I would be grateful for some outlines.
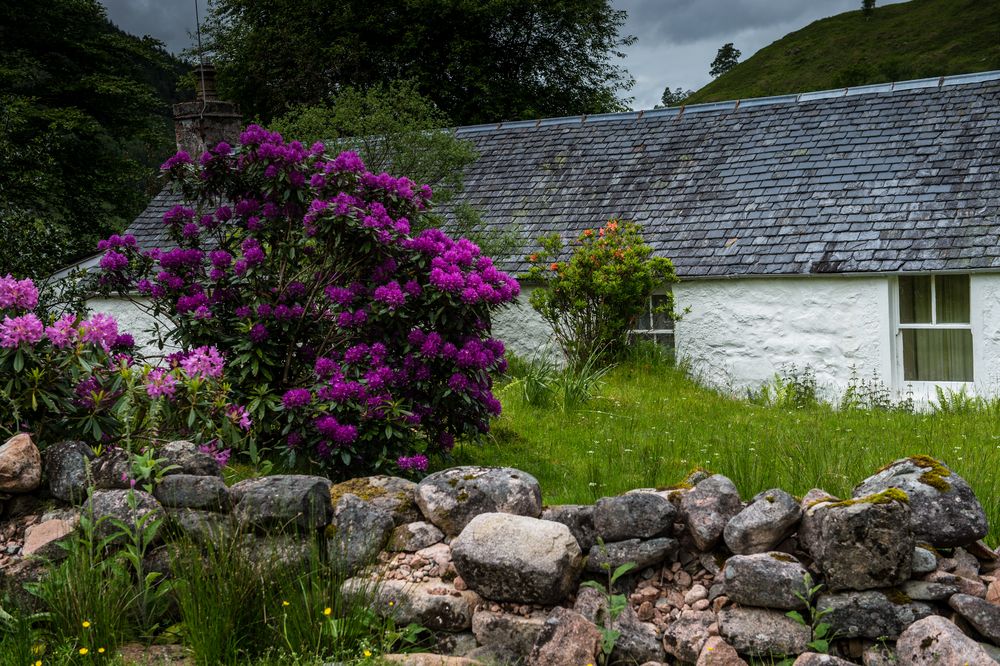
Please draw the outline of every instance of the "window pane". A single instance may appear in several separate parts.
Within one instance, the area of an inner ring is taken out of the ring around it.
[[[904,381],[954,381],[969,382],[973,381],[972,333],[968,330],[903,329]]]
[[[899,281],[899,297],[900,323],[931,323],[931,276],[900,276]]]
[[[936,291],[937,323],[970,323],[970,304],[969,275],[937,275],[936,280]]]
[[[648,308],[643,314],[639,315],[634,326],[634,330],[645,331],[650,329],[651,320]]]
[[[654,312],[652,316],[652,328],[656,330],[673,330],[673,321],[666,312]],[[653,309],[663,307],[668,304],[668,297],[664,295],[652,295],[652,305]]]

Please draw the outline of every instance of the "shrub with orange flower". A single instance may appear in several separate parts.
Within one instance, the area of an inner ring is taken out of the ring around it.
[[[625,349],[628,334],[638,316],[644,313],[653,290],[677,280],[672,261],[662,257],[654,257],[652,248],[644,242],[639,224],[612,219],[595,232],[592,228],[585,230],[566,247],[558,233],[540,239],[541,250],[526,257],[532,266],[524,277],[539,286],[530,293],[530,302],[552,328],[556,339],[572,365],[580,365],[592,360],[610,362]],[[667,314],[673,317],[672,302],[667,307]]]

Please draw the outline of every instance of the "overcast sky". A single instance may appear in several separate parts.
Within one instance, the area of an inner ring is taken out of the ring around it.
[[[742,50],[742,60],[786,34],[821,18],[860,7],[860,0],[612,0],[615,7],[629,11],[625,32],[639,38],[628,50],[624,64],[637,81],[631,93],[634,108],[650,108],[658,103],[665,86],[696,90],[710,80],[709,67],[719,47],[729,41]],[[110,19],[127,32],[142,36],[148,34],[164,42],[169,50],[177,52],[191,45],[195,19],[195,0],[100,0],[107,8]],[[203,17],[207,0],[199,0],[199,8]],[[879,0],[881,6],[902,0]]]

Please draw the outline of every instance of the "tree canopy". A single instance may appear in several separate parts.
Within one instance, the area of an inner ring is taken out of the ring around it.
[[[738,64],[741,56],[741,51],[735,48],[733,43],[726,43],[719,49],[715,58],[711,63],[710,74],[713,77],[718,77],[732,69]]]
[[[620,64],[621,48],[635,39],[619,34],[627,13],[612,8],[610,0],[489,0],[429,0],[383,3],[355,0],[332,3],[326,0],[216,0],[204,31],[220,76],[220,86],[225,96],[239,103],[245,115],[267,122],[299,104],[320,104],[347,85],[364,90],[374,85],[403,79],[415,81],[418,90],[456,124],[624,110],[627,102],[618,96],[635,82]]]
[[[170,115],[177,77],[186,66],[168,54],[156,39],[131,37],[111,24],[98,0],[47,0],[43,2],[0,1],[0,235],[0,274],[40,276],[95,251],[98,239],[120,229],[145,205],[157,164],[169,153],[173,143]]]

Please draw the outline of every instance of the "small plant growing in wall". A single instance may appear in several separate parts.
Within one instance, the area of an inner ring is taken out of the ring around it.
[[[615,623],[627,606],[627,596],[623,594],[614,594],[614,587],[617,581],[624,575],[636,568],[636,563],[628,562],[619,566],[612,572],[610,563],[606,562],[601,565],[607,576],[607,587],[596,581],[585,581],[582,586],[594,588],[604,594],[608,609],[606,618],[603,626],[599,624],[598,628],[602,636],[602,653],[604,657],[604,663],[608,663],[610,656],[621,633],[614,628]],[[603,540],[598,539],[598,546],[603,555],[607,553]]]
[[[640,226],[634,223],[612,219],[600,229],[586,229],[566,248],[558,233],[540,239],[541,250],[526,257],[531,266],[526,277],[540,285],[530,296],[531,305],[551,327],[558,343],[572,366],[578,367],[596,358],[602,361],[612,360],[625,350],[628,333],[639,316],[647,311],[650,297],[654,289],[678,280],[670,259],[653,256],[653,249],[643,241]],[[673,317],[673,301],[668,297],[659,311]]]
[[[822,584],[815,584],[810,574],[806,573],[803,580],[803,592],[794,593],[806,606],[805,615],[801,612],[794,610],[787,612],[786,615],[800,624],[809,628],[811,633],[811,640],[806,645],[813,651],[824,654],[829,652],[830,643],[835,636],[830,630],[832,625],[822,620],[831,610],[823,610],[818,607],[816,599],[823,586]]]

